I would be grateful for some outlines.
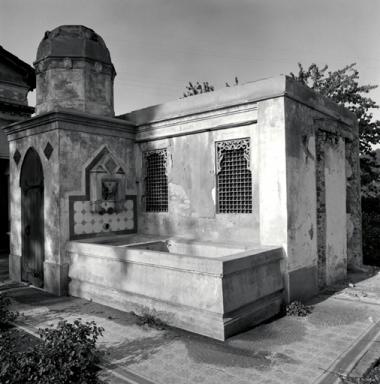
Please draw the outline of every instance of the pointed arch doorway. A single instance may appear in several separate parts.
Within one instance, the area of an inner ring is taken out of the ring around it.
[[[38,287],[42,287],[44,280],[43,272],[44,254],[44,182],[42,164],[39,156],[35,149],[29,148],[26,154],[22,165],[20,178],[21,196],[21,214],[22,246],[21,279]]]

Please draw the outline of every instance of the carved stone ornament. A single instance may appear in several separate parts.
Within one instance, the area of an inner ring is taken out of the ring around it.
[[[69,69],[71,69],[73,65],[72,62],[72,61],[69,57],[65,57],[63,61],[63,64],[64,68]]]
[[[217,175],[221,170],[221,163],[223,159],[224,153],[225,151],[243,149],[244,151],[244,157],[247,162],[247,169],[250,170],[250,138],[243,138],[241,139],[235,139],[217,142],[216,143],[216,169]]]

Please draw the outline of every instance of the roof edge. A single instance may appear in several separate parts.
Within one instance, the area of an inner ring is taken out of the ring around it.
[[[0,44],[0,56],[3,60],[14,68],[22,75],[25,82],[29,87],[29,90],[32,91],[36,86],[36,79],[35,72],[33,67],[16,56],[4,48]]]

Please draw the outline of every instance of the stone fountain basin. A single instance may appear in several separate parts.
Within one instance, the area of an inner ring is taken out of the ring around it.
[[[280,312],[284,299],[283,249],[279,247],[258,247],[251,244],[241,245],[192,240],[181,238],[164,238],[135,235],[98,238],[69,242],[67,250],[70,261],[69,274],[70,279],[69,288],[70,295],[84,298],[126,311],[133,311],[139,314],[150,314],[173,326],[220,340],[242,331],[272,317]]]

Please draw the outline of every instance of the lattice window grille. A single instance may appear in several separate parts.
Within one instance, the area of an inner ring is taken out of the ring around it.
[[[147,212],[164,212],[168,211],[168,192],[167,169],[167,149],[158,149],[144,152],[145,167],[145,207]]]
[[[247,138],[216,142],[216,161],[217,183],[217,213],[252,213],[252,175],[250,167],[250,139]]]

